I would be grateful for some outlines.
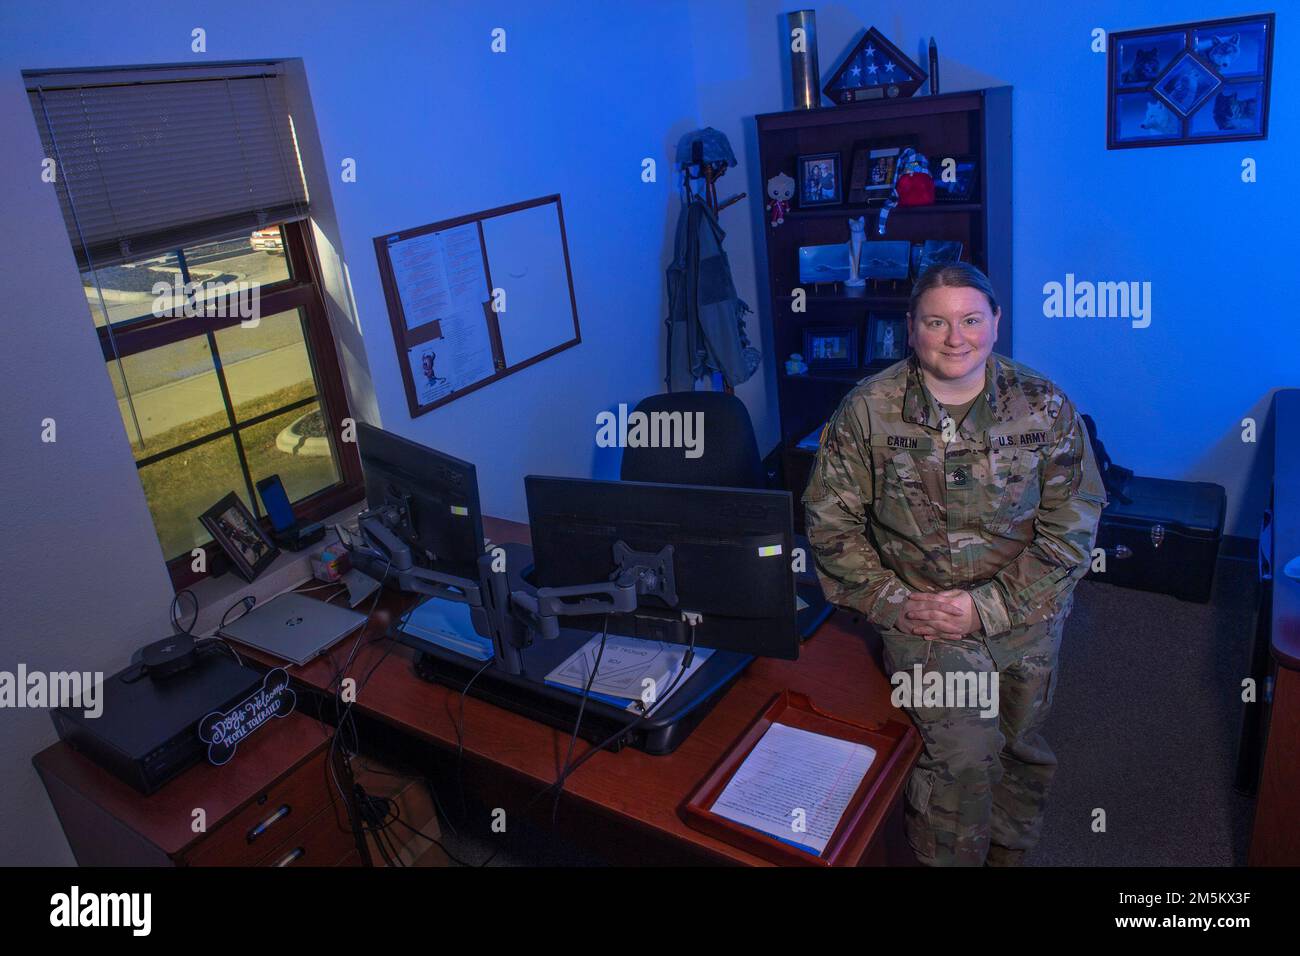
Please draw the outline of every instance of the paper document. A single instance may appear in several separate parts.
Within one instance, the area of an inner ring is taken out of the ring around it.
[[[389,255],[408,330],[413,330],[434,321],[469,314],[482,318],[482,306],[489,296],[477,224],[470,223],[447,230],[414,237],[390,244]]]
[[[451,393],[468,387],[492,375],[495,371],[486,321],[481,314],[474,316],[466,314],[444,319],[441,326],[443,337],[429,341],[407,350],[418,403],[425,406]]]
[[[349,595],[349,606],[355,608],[362,601],[380,587],[380,582],[372,577],[355,568],[351,568],[343,574],[340,580],[347,586]]]
[[[713,813],[820,855],[824,852],[848,804],[874,760],[877,751],[867,746],[774,722],[740,766],[711,808]]]
[[[678,678],[686,646],[621,636],[608,636],[599,668],[591,685],[591,695],[639,712],[651,713],[680,688],[714,652],[708,648],[697,648],[689,673]],[[547,682],[581,690],[585,688],[600,649],[600,635],[597,634],[544,678]]]

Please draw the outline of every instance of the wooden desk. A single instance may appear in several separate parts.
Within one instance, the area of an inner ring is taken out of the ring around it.
[[[343,802],[334,791],[327,765],[330,729],[301,713],[290,713],[241,743],[235,759],[220,768],[201,761],[149,796],[142,795],[63,742],[52,745],[33,758],[78,863],[83,866],[310,866],[361,865],[362,861]],[[202,809],[206,827],[195,833],[195,809]]]
[[[678,815],[678,807],[779,691],[789,689],[806,693],[820,708],[854,722],[907,718],[889,703],[890,685],[872,657],[864,624],[854,624],[852,615],[838,610],[803,647],[798,662],[756,659],[696,729],[671,756],[652,756],[632,749],[596,755],[566,781],[562,819],[580,805],[608,825],[611,836],[625,832],[668,843],[667,860],[680,850],[679,861],[768,865],[758,857],[689,828]],[[360,684],[374,666],[374,673],[357,696],[355,708],[406,735],[455,751],[460,693],[422,680],[413,674],[414,651],[384,638],[387,629],[417,598],[387,591],[381,598],[348,674]],[[464,706],[465,759],[496,768],[526,785],[516,793],[526,798],[554,781],[564,762],[571,735],[470,696]],[[862,863],[909,863],[910,856],[901,840],[901,796],[906,777],[904,773],[887,791],[888,815],[878,825]],[[337,669],[343,666],[356,641],[353,635],[307,666],[290,668],[290,674],[303,685],[328,693]],[[495,543],[528,543],[528,526],[485,517],[485,533]],[[906,767],[910,770],[921,750],[920,736],[911,729]],[[241,646],[241,653],[269,666],[277,663],[272,657]],[[523,800],[503,801],[494,793],[489,805],[522,810]],[[592,746],[580,740],[575,758]],[[549,813],[550,799],[537,802]]]

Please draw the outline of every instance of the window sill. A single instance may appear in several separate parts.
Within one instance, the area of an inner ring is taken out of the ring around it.
[[[247,582],[232,569],[218,578],[207,577],[188,588],[198,600],[199,610],[198,618],[192,630],[196,636],[208,636],[217,629],[224,614],[244,597],[250,594],[256,598],[255,607],[265,604],[276,596],[294,589],[312,578],[311,556],[339,540],[331,527],[336,524],[350,524],[365,507],[363,500],[336,512],[321,521],[328,529],[323,539],[299,552],[282,552],[271,565],[252,582]],[[184,623],[192,612],[191,602],[183,599],[176,613]]]

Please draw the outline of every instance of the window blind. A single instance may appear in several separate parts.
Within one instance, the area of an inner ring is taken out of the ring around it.
[[[306,216],[308,200],[281,74],[265,65],[228,71],[172,69],[25,74],[31,102],[47,157],[54,160],[59,201],[71,241],[82,269],[98,268]]]

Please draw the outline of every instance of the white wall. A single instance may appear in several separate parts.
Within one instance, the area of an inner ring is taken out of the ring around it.
[[[129,649],[164,636],[171,587],[81,287],[71,247],[50,186],[40,180],[41,147],[23,84],[7,63],[0,73],[0,127],[6,131],[6,149],[0,152],[0,189],[7,228],[0,230],[0,380],[3,384],[4,451],[0,456],[0,486],[6,507],[0,557],[0,669],[14,674],[20,661],[30,670],[114,671],[125,665]],[[0,863],[71,863],[51,806],[29,759],[56,736],[45,710],[4,709],[0,719]],[[56,441],[42,442],[43,420],[54,419]]]
[[[7,442],[0,469],[11,516],[0,549],[0,588],[4,589],[0,668],[118,670],[134,648],[165,633],[171,591],[53,192],[39,177],[41,149],[20,76],[21,69],[301,57],[304,76],[317,127],[298,132],[322,154],[305,156],[325,268],[342,267],[326,284],[358,415],[477,463],[487,512],[523,518],[523,473],[615,474],[618,455],[594,449],[595,413],[662,390],[664,279],[677,203],[671,172],[672,149],[680,135],[698,125],[684,0],[632,5],[514,1],[494,4],[413,2],[318,5],[314,8],[242,0],[198,8],[161,0],[92,5],[65,1],[0,10],[0,119],[9,147],[0,154],[0,202],[9,226],[0,237],[0,363]],[[583,344],[417,420],[408,417],[371,239],[395,230],[555,192],[562,193]],[[0,861],[27,864],[72,862],[29,758],[55,738],[46,712],[0,710]],[[40,421],[49,416],[58,422],[57,444],[40,444]],[[206,29],[207,56],[191,54],[191,29]],[[490,31],[506,28],[507,53],[490,53]],[[641,182],[642,158],[658,160],[658,182]],[[357,183],[339,182],[340,162],[356,159]],[[323,175],[331,178],[332,202],[315,187]]]

